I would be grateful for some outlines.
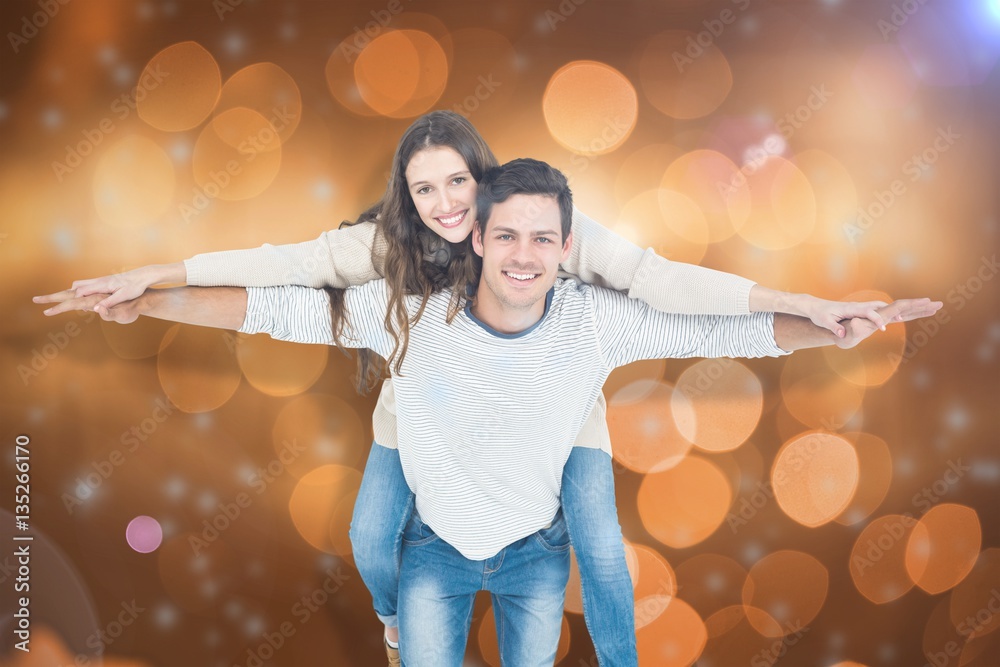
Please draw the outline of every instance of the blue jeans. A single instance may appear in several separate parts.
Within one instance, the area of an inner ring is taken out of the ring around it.
[[[564,469],[562,485],[562,510],[580,570],[585,620],[601,667],[634,667],[638,664],[635,641],[633,592],[624,554],[615,503],[613,471],[610,456],[597,449],[574,447]],[[354,510],[350,532],[355,563],[373,598],[373,605],[380,620],[390,628],[398,625],[397,612],[402,534],[413,510],[413,495],[404,478],[397,451],[373,443]]]
[[[441,538],[414,512],[403,533],[402,562],[399,592],[400,630],[400,656],[404,667],[461,667],[471,624],[474,598],[478,590],[488,590],[492,597],[501,663],[505,667],[548,667],[554,664],[560,635],[565,589],[569,571],[569,536],[561,512],[557,512],[550,526],[508,545],[494,556],[483,560],[468,560]]]

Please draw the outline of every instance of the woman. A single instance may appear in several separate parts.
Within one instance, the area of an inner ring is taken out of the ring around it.
[[[465,118],[452,112],[437,111],[418,118],[403,135],[394,156],[389,182],[384,196],[353,223],[305,243],[199,255],[177,264],[144,267],[122,274],[72,283],[77,296],[110,293],[95,309],[104,316],[111,306],[136,297],[152,284],[184,282],[191,285],[264,286],[286,284],[345,287],[385,276],[392,295],[386,324],[398,346],[390,361],[397,370],[406,350],[409,325],[402,298],[409,293],[426,296],[443,288],[460,286],[463,264],[472,258],[467,242],[476,216],[476,184],[484,171],[498,163],[483,139]],[[803,315],[843,337],[840,319],[865,316],[884,329],[875,309],[886,305],[882,302],[842,303],[770,291],[742,278],[690,265],[669,262],[622,239],[574,210],[572,255],[562,268],[582,280],[622,291],[666,312],[740,314],[755,311],[772,311]],[[636,665],[632,593],[615,506],[613,476],[603,402],[596,407],[565,466],[562,487],[563,510],[580,569],[586,623],[601,665]],[[373,597],[375,610],[386,627],[385,642],[392,662],[397,638],[396,601],[401,533],[412,511],[413,497],[403,476],[395,443],[394,399],[390,380],[384,382],[373,418],[375,437],[350,526],[355,562]],[[369,353],[360,355],[358,383],[368,387],[378,376],[378,365]]]

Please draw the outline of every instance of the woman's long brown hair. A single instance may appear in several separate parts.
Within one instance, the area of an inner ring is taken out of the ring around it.
[[[389,294],[385,325],[393,340],[394,348],[386,361],[398,375],[407,350],[409,330],[419,319],[431,294],[447,288],[454,289],[446,321],[451,321],[464,304],[466,287],[472,282],[471,275],[478,275],[479,258],[472,250],[468,240],[458,244],[451,244],[426,227],[415,209],[404,172],[415,153],[430,147],[450,147],[463,158],[477,184],[485,171],[499,164],[486,142],[466,118],[452,111],[434,111],[420,117],[405,131],[396,149],[386,190],[381,199],[359,216],[354,223],[345,223],[341,226],[374,220],[378,226],[372,252],[374,266],[387,281]],[[383,375],[385,368],[379,356],[369,350],[359,350],[356,386],[361,393],[368,392]],[[334,335],[339,344],[347,319],[343,290],[329,289]],[[410,318],[405,299],[410,296],[419,296],[421,300],[415,316]]]

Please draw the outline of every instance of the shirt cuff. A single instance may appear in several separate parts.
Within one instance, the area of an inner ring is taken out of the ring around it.
[[[261,288],[247,287],[247,300],[246,315],[243,324],[238,330],[239,333],[253,334],[263,332],[268,330],[269,317],[269,310],[267,300],[267,291]]]

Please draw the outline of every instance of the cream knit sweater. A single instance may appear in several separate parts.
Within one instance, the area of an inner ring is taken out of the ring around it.
[[[583,282],[623,292],[666,313],[736,315],[749,313],[749,292],[755,282],[737,276],[690,264],[673,262],[657,255],[650,249],[644,250],[615,234],[574,208],[573,221],[573,244],[570,257],[561,266],[563,276],[572,276]],[[294,284],[307,286],[344,288],[380,278],[385,245],[376,222],[364,222],[350,227],[324,232],[316,240],[279,246],[266,244],[258,248],[200,254],[184,261],[188,285],[261,287]],[[383,384],[373,416],[373,432],[377,443],[394,449],[397,445],[395,402],[391,379],[386,379]],[[610,454],[611,448],[606,419],[606,406],[602,396],[577,437],[576,446],[598,447]]]

